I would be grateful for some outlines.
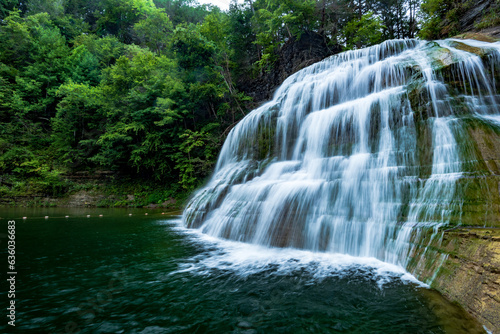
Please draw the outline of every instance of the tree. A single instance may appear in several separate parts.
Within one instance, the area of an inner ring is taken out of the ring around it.
[[[141,15],[145,15],[149,12],[156,8],[154,4],[151,0],[103,0],[101,11],[96,22],[96,33],[101,36],[112,35],[116,36],[122,43],[130,44],[135,41],[135,37],[133,27],[140,19]]]
[[[252,18],[254,14],[252,8],[249,6],[240,5],[236,3],[232,3],[229,8],[228,17],[229,31],[231,32],[228,36],[230,46],[232,50],[232,60],[235,64],[233,71],[235,77],[237,78],[247,73],[251,72],[252,66],[260,58],[259,49],[254,43],[256,36],[252,29]]]
[[[23,3],[19,3],[19,1],[15,0],[4,0],[0,2],[0,20],[4,20],[7,16],[8,17],[11,11],[17,11],[17,10],[21,11],[25,11],[25,7]]]
[[[175,163],[173,156],[176,152],[176,147],[178,143],[178,131],[181,131],[184,116],[187,112],[175,101],[182,100],[184,93],[184,85],[177,77],[176,62],[164,56],[158,56],[147,50],[132,47],[127,50],[128,55],[120,57],[114,65],[104,71],[101,87],[105,99],[102,106],[105,112],[106,122],[105,132],[98,139],[99,152],[92,158],[94,162],[107,168],[134,171],[146,176],[160,178],[167,175],[174,176],[168,171],[172,171]]]
[[[159,53],[166,47],[169,39],[169,34],[172,32],[173,26],[167,14],[163,10],[155,8],[151,8],[144,12],[142,19],[136,23],[135,22],[134,29],[138,40],[141,45],[149,47],[153,51]]]
[[[31,0],[27,1],[26,10],[26,15],[34,15],[40,13],[47,13],[52,18],[64,15],[64,11],[65,1],[63,0],[56,1],[52,0]]]
[[[454,5],[452,1],[446,0],[427,0],[422,2],[421,7],[424,17],[422,28],[419,35],[425,39],[436,39],[442,37],[447,37],[452,32],[456,30],[457,21],[454,17],[457,11],[456,5]]]
[[[13,86],[16,92],[16,103],[13,111],[30,119],[47,123],[55,113],[55,106],[56,102],[55,93],[58,87],[67,79],[69,71],[66,60],[70,52],[65,39],[46,13],[42,13],[21,18],[17,12],[13,12],[6,20],[7,25],[0,27],[0,50],[1,48],[0,59],[4,66],[6,78]]]
[[[104,133],[105,117],[103,111],[102,90],[97,87],[92,87],[87,84],[79,84],[70,82],[61,86],[57,93],[61,100],[57,107],[57,112],[52,121],[53,132],[52,137],[53,141],[52,145],[54,149],[58,154],[62,163],[74,169],[83,169],[94,166],[90,159],[98,152],[97,140]]]
[[[156,7],[159,8],[164,9],[167,14],[172,22],[174,27],[182,23],[187,24],[194,24],[201,23],[206,15],[208,15],[210,11],[209,7],[205,5],[201,7],[196,0],[154,0]]]
[[[176,164],[175,168],[179,170],[180,174],[180,180],[179,182],[184,189],[192,190],[199,186],[201,180],[210,173],[214,165],[216,153],[218,145],[218,140],[213,134],[213,129],[218,127],[218,124],[209,124],[200,131],[195,131],[187,130],[178,137],[182,140],[179,151],[176,155]]]
[[[343,31],[345,38],[345,44],[347,49],[360,48],[380,43],[382,40],[382,32],[385,27],[382,24],[380,18],[376,17],[373,12],[369,12],[362,16],[360,20],[354,19],[347,24]]]

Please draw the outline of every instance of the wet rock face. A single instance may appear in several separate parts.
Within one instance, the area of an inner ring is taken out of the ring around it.
[[[499,40],[500,38],[500,26],[495,26],[497,27],[493,27],[481,30],[481,32],[466,32],[462,34],[455,36],[454,37],[454,38],[465,39],[471,39],[486,42],[493,43]]]
[[[437,239],[429,244],[420,243],[420,247],[416,247],[413,264],[416,276],[421,280],[428,283],[451,300],[457,302],[487,327],[492,333],[500,333],[500,228],[460,228],[443,232],[442,240]],[[444,261],[436,260],[444,257]],[[427,251],[422,251],[425,247]]]
[[[461,31],[473,31],[475,28],[475,24],[481,21],[481,19],[485,13],[487,11],[495,4],[495,0],[482,0],[478,1],[473,1],[474,5],[472,6],[466,11],[462,15],[459,20],[460,28]],[[461,1],[465,3],[467,1]]]
[[[329,56],[341,52],[340,46],[332,47],[328,46],[323,36],[315,33],[304,33],[299,40],[291,40],[286,43],[280,51],[279,58],[273,66],[272,70],[264,73],[254,80],[239,83],[239,87],[248,95],[252,97],[257,104],[271,99],[276,89],[287,77],[300,70]]]
[[[479,32],[494,38],[500,38],[500,26],[495,26],[499,21],[495,19],[500,9],[500,3],[495,0],[477,0],[475,1],[465,0],[442,2],[448,8],[448,12],[442,12],[438,26],[439,33],[434,37],[443,38],[450,37],[457,33],[461,34],[466,33],[475,33]],[[470,36],[466,38],[474,38]]]

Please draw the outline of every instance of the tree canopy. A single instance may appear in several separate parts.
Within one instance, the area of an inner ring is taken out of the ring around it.
[[[227,12],[189,0],[39,0],[17,1],[7,0],[0,3],[0,172],[4,184],[28,184],[47,194],[56,193],[58,176],[79,171],[114,170],[130,177],[161,182],[188,190],[196,188],[211,171],[219,149],[232,126],[246,114],[252,105],[251,99],[241,91],[240,84],[272,68],[282,46],[300,39],[306,33],[318,33],[330,44],[346,49],[365,47],[387,39],[414,37],[418,30],[419,4],[418,0],[285,0],[248,0],[240,4],[233,2]],[[437,28],[431,25],[451,5],[445,0],[425,0],[422,13],[431,23],[424,23],[423,36],[434,36]]]

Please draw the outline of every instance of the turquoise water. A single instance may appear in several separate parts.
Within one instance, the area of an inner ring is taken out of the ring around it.
[[[214,333],[478,333],[483,329],[462,311],[431,290],[422,287],[401,270],[376,260],[286,249],[272,249],[235,242],[219,241],[183,227],[179,217],[162,215],[159,211],[143,210],[53,209],[0,209],[1,222],[5,233],[8,219],[16,219],[16,327],[7,326],[5,314],[0,325],[0,332],[31,333]],[[7,285],[2,285],[3,310],[8,306]],[[2,258],[7,259],[6,238],[1,238]]]

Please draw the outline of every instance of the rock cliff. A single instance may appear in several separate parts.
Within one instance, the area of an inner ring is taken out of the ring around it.
[[[249,81],[246,80],[239,83],[239,88],[252,98],[257,104],[271,99],[277,87],[279,87],[286,78],[298,71],[329,56],[341,52],[340,46],[329,46],[322,35],[315,33],[303,33],[299,40],[291,39],[284,45],[280,51],[278,59],[270,71],[266,72],[254,79]]]
[[[437,238],[433,238],[429,235],[420,241],[414,251],[412,260],[409,269],[420,279],[439,291],[450,300],[459,304],[494,333],[500,333],[500,228],[462,227],[445,231]]]

